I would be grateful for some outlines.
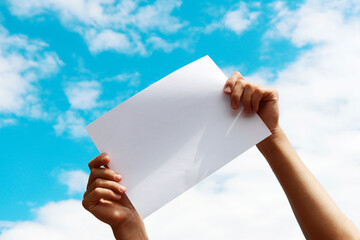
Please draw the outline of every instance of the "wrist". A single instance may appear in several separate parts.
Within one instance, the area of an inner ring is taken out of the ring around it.
[[[271,129],[271,135],[266,138],[257,144],[256,145],[259,150],[263,153],[263,151],[271,149],[278,143],[280,143],[282,139],[286,138],[286,136],[284,132],[280,126],[276,126],[278,127]]]
[[[118,225],[111,226],[114,235],[116,239],[117,240],[146,240],[148,239],[147,235],[143,221],[136,211],[135,211],[130,214],[130,215],[127,219],[127,220]]]
[[[280,134],[278,133],[282,132],[282,128],[280,126],[278,122],[276,125],[277,126],[273,126],[270,128],[269,126],[269,131],[273,134]]]

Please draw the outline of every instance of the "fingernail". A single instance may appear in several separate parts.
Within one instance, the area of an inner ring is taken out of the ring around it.
[[[224,90],[226,93],[230,93],[231,92],[231,88],[229,86],[224,89]]]
[[[125,187],[121,185],[120,184],[119,188],[121,192],[125,192],[126,191],[126,187]]]
[[[236,102],[232,102],[232,104],[231,104],[233,108],[236,108],[234,109],[238,108],[238,106]]]
[[[117,198],[120,199],[121,197],[122,196],[116,193],[114,193]]]
[[[116,181],[120,181],[121,180],[121,176],[119,174],[115,174],[114,178],[115,178]]]

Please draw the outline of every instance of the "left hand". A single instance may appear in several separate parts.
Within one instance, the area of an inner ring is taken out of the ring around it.
[[[84,195],[83,202],[82,201],[84,208],[90,212],[100,220],[110,225],[117,240],[118,239],[147,239],[147,237],[143,222],[139,215],[125,194],[126,189],[119,183],[121,180],[121,176],[117,173],[106,166],[110,161],[110,157],[105,154],[101,154],[89,162],[89,167],[91,172],[88,183],[87,190]]]

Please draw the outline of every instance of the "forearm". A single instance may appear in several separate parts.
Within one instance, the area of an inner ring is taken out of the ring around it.
[[[131,217],[126,220],[127,221],[118,226],[112,226],[113,233],[116,239],[117,240],[148,240],[148,238],[143,221],[137,213],[135,212]]]
[[[303,163],[291,145],[281,128],[278,128],[272,135],[258,144],[258,148],[267,160],[269,164],[286,194],[298,222],[306,238],[311,239],[360,239],[359,230],[347,219],[324,189],[315,178]]]

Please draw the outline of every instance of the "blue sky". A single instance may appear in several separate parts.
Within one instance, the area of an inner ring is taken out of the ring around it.
[[[347,202],[341,186],[359,180],[351,169],[359,169],[354,142],[359,139],[360,126],[354,122],[360,115],[350,109],[358,109],[358,95],[355,91],[359,74],[359,37],[360,5],[355,1],[290,1],[286,2],[264,1],[121,1],[109,1],[7,0],[0,3],[0,102],[0,141],[1,157],[0,180],[3,184],[0,189],[0,228],[16,231],[16,222],[37,221],[41,207],[60,202],[81,199],[88,161],[99,153],[84,130],[84,126],[133,95],[175,70],[205,55],[209,55],[227,75],[237,70],[250,80],[279,88],[281,101],[282,122],[298,151],[308,159],[308,163],[341,204],[360,210],[359,204]],[[183,198],[203,197],[220,185],[229,192],[235,190],[226,184],[247,174],[234,173],[225,169]],[[265,182],[272,177],[269,169],[255,161],[234,169],[248,169]],[[271,216],[275,219],[292,218],[291,228],[298,237],[299,231],[290,212],[282,216]],[[148,225],[155,228],[167,214],[161,213]],[[176,212],[181,203],[177,199],[174,208],[168,207],[168,212]],[[326,149],[338,147],[338,152],[321,155]],[[254,177],[238,181],[260,183]],[[273,178],[272,187],[284,197]],[[259,158],[258,154],[249,152],[247,159]],[[337,160],[348,156],[348,160],[340,166]],[[338,82],[341,78],[341,86],[356,86],[351,88],[334,87]],[[273,204],[286,205],[286,200],[276,200]],[[340,182],[335,182],[331,176],[337,176]],[[317,145],[309,144],[309,139],[313,139]],[[333,173],[332,168],[344,170]],[[253,195],[249,202],[259,198]],[[353,192],[349,186],[347,194]],[[159,239],[156,231],[152,235]],[[72,189],[71,184],[80,186]],[[352,197],[359,200],[359,195]]]

